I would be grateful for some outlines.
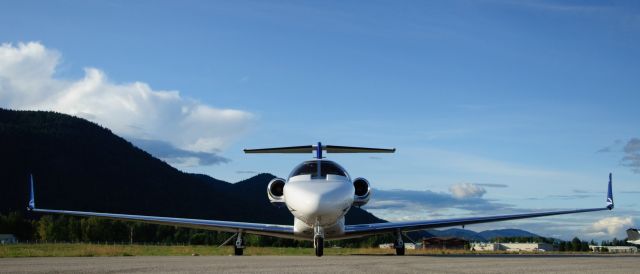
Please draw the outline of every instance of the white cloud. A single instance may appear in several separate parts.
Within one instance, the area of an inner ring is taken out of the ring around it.
[[[429,161],[429,165],[451,169],[458,171],[471,172],[481,174],[487,174],[505,176],[513,176],[533,178],[546,178],[550,177],[561,178],[574,178],[572,174],[560,171],[543,169],[539,168],[520,165],[509,162],[502,161],[471,154],[432,148],[423,148],[421,149],[413,149],[424,155],[430,155]]]
[[[453,196],[460,199],[467,198],[478,198],[483,196],[487,192],[483,187],[476,184],[464,183],[458,184],[452,185],[449,189]]]
[[[476,197],[468,196],[464,199],[457,197],[452,194],[442,192],[407,190],[393,189],[395,190],[388,190],[374,189],[372,199],[364,208],[378,217],[390,221],[424,220],[450,218],[454,216],[461,217],[484,216],[487,211],[495,213],[512,213],[512,206],[483,199],[476,189]]]
[[[599,220],[592,224],[587,230],[588,235],[599,237],[605,236],[622,238],[626,236],[624,236],[624,232],[627,228],[634,227],[634,222],[632,217],[608,217]]]
[[[242,110],[214,108],[192,99],[181,96],[178,91],[154,90],[145,82],[117,83],[109,80],[103,71],[95,68],[85,68],[85,76],[81,79],[61,79],[55,76],[56,69],[60,62],[61,54],[37,42],[30,43],[4,44],[0,45],[0,107],[27,110],[50,110],[82,117],[107,127],[117,134],[130,139],[157,140],[169,143],[177,148],[191,152],[214,153],[224,148],[247,131],[254,118],[252,114]]]
[[[623,151],[625,155],[622,160],[623,165],[631,168],[634,173],[640,173],[640,138],[631,138],[624,147]]]

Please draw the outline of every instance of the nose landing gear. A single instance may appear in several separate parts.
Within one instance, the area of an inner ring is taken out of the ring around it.
[[[404,243],[402,239],[402,235],[401,230],[397,230],[396,241],[394,245],[394,246],[396,250],[396,255],[403,256],[401,255],[405,255],[405,247]]]
[[[320,226],[318,221],[316,221],[316,225],[314,227],[314,243],[315,253],[317,257],[321,257],[323,256],[324,238],[324,231],[322,227]]]

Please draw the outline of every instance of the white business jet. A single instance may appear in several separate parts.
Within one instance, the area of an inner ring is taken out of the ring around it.
[[[571,210],[479,217],[381,223],[350,225],[345,225],[345,215],[352,206],[364,206],[371,198],[371,186],[365,178],[352,179],[343,167],[334,162],[323,158],[323,152],[330,153],[394,153],[395,149],[368,148],[325,145],[318,143],[317,145],[255,149],[244,149],[245,153],[315,153],[315,159],[303,162],[293,169],[287,180],[275,178],[268,184],[267,194],[271,203],[278,206],[286,206],[294,216],[293,225],[281,225],[211,220],[176,218],[105,213],[44,209],[36,208],[33,187],[33,177],[31,177],[31,191],[28,209],[36,212],[100,217],[118,220],[135,221],[158,224],[230,232],[236,233],[230,239],[235,238],[235,255],[242,255],[244,247],[243,233],[313,241],[316,255],[323,256],[324,241],[354,238],[379,234],[394,234],[396,255],[404,255],[405,251],[402,233],[411,231],[528,218],[614,209],[612,194],[611,173],[609,177],[607,203],[605,207]]]
[[[637,245],[640,245],[640,234],[638,229],[631,228],[626,231],[628,236],[627,241],[629,243]]]

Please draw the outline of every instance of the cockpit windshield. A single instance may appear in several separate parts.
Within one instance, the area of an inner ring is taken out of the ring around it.
[[[323,160],[313,160],[304,162],[294,169],[290,176],[291,177],[302,175],[311,175],[311,178],[325,178],[329,175],[334,175],[348,177],[344,169],[337,164],[331,161]],[[320,164],[320,166],[317,165]]]

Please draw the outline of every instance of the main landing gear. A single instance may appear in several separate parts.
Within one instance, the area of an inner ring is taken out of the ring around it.
[[[242,235],[242,231],[239,231],[237,235],[237,236],[234,248],[234,255],[239,256],[243,255],[243,251],[245,247],[244,242]]]
[[[396,250],[396,255],[405,255],[405,247],[404,243],[402,239],[402,234],[400,230],[397,230],[396,240],[394,246]]]
[[[234,255],[238,256],[243,255],[243,251],[245,247],[244,243],[244,239],[242,237],[242,230],[239,230],[238,232],[234,234],[222,243],[218,248],[220,248],[226,245],[227,243],[235,238],[236,240],[234,244]]]

